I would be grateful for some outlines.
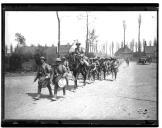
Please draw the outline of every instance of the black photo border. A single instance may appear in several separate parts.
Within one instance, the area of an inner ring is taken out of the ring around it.
[[[4,127],[13,126],[11,127],[24,126],[28,127],[33,126],[38,126],[45,127],[50,126],[48,127],[55,126],[66,126],[71,127],[78,126],[103,127],[107,126],[120,127],[142,127],[158,127],[159,125],[159,118],[158,120],[159,115],[158,111],[159,107],[158,100],[159,102],[159,92],[158,94],[159,85],[158,81],[159,77],[159,70],[158,72],[159,66],[159,14],[159,4],[157,3],[104,3],[56,3],[58,4],[50,3],[19,3],[2,3],[1,6],[1,19],[2,17],[1,24],[2,28],[1,33],[2,38],[1,42],[1,48],[2,52],[1,57],[2,57],[1,70],[1,77],[2,75],[1,84],[1,111],[2,109],[1,116],[1,126]],[[156,101],[157,105],[157,120],[9,120],[5,119],[5,114],[4,112],[5,108],[4,104],[5,102],[4,98],[5,94],[4,76],[5,70],[5,63],[4,65],[5,59],[5,11],[157,11],[157,42],[158,40],[157,47],[158,58],[157,61],[157,97]]]

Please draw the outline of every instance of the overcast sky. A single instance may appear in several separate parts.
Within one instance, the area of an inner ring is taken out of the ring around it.
[[[88,12],[89,18],[89,30],[95,29],[96,33],[98,37],[97,39],[100,44],[108,42],[108,43],[115,42],[113,43],[119,42],[120,44],[123,40],[123,19],[126,23],[126,43],[130,42],[133,38],[136,42],[138,39],[138,18],[140,13],[142,19],[141,26],[141,42],[144,38],[148,43],[151,39],[153,41],[157,36],[157,12],[155,11],[98,11],[92,11]],[[25,11],[6,11],[5,16],[5,43],[8,45],[13,44],[15,47],[17,43],[15,40],[15,33],[20,32],[26,39],[26,44],[29,45],[33,44],[35,45],[39,44],[44,45],[51,46],[52,44],[57,45],[58,33],[58,24],[56,15],[55,11],[42,11],[35,12],[29,11],[23,12]],[[82,11],[78,12],[79,11],[65,11],[67,12],[60,11],[59,14],[61,22],[61,44],[65,44],[68,43],[72,44],[74,40],[78,39],[81,43],[83,47],[85,47],[86,33],[86,12]]]

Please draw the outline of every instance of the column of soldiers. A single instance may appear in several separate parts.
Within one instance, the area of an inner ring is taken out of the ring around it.
[[[57,100],[57,93],[59,86],[59,81],[61,78],[65,78],[67,87],[69,83],[68,80],[68,74],[70,71],[69,65],[67,60],[68,59],[64,57],[60,58],[56,58],[56,62],[55,65],[51,66],[50,65],[46,63],[46,61],[45,57],[42,56],[41,58],[40,56],[41,64],[38,69],[36,77],[34,80],[34,83],[38,78],[38,93],[36,97],[33,99],[38,100],[39,100],[41,96],[41,89],[47,87],[49,91],[49,94],[51,98],[53,101]],[[99,80],[101,77],[101,73],[102,71],[108,74],[113,71],[113,70],[118,71],[119,62],[114,58],[99,58],[101,57],[90,58],[88,62],[81,47],[80,48],[80,43],[77,42],[76,45],[77,47],[75,48],[74,55],[80,57],[82,64],[84,64],[88,66],[89,68],[88,78],[94,77],[93,78],[93,80],[95,80],[95,76],[97,76]],[[66,93],[66,86],[64,86],[63,88],[62,86],[63,94],[64,96]],[[51,86],[54,87],[54,95],[53,95]]]

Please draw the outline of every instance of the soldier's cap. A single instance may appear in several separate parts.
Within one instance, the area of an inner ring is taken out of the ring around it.
[[[56,58],[56,62],[61,62],[61,59],[60,58]]]
[[[46,60],[45,57],[41,56],[40,59],[42,60]]]
[[[81,43],[77,42],[76,45],[81,45]]]
[[[64,57],[62,57],[62,59],[67,59]]]

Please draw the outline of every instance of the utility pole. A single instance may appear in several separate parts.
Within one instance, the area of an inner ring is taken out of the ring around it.
[[[56,11],[56,13],[58,21],[58,57],[60,57],[60,19],[58,13],[58,11]]]
[[[125,47],[125,34],[126,24],[124,19],[123,23],[124,33],[124,49]]]
[[[141,15],[139,15],[138,21],[139,25],[139,29],[138,38],[138,52],[141,52],[141,48],[140,39],[140,33],[141,21]]]
[[[86,28],[87,32],[86,37],[86,55],[89,51],[89,47],[88,36],[88,12],[86,12],[87,21],[86,22]]]

